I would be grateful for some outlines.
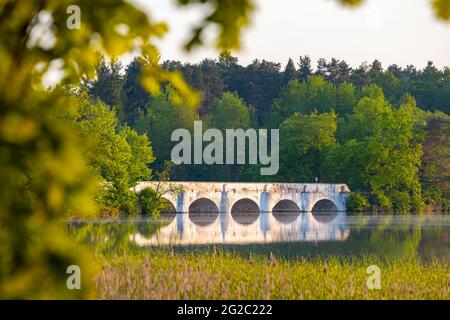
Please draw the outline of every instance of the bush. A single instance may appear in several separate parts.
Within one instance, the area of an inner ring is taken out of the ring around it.
[[[442,210],[446,211],[450,211],[450,198],[438,187],[435,187],[427,189],[423,193],[422,199],[428,204],[439,206]]]
[[[372,204],[375,209],[392,209],[392,203],[390,198],[385,195],[382,191],[377,191],[373,193],[373,200]]]
[[[396,191],[391,194],[391,198],[393,206],[394,209],[399,212],[405,213],[411,211],[411,203],[409,194],[406,192]]]
[[[369,202],[367,198],[361,193],[352,193],[347,200],[347,206],[348,210],[353,211],[363,211],[369,208]]]
[[[155,216],[159,215],[159,201],[157,195],[157,193],[151,188],[146,188],[139,192],[138,197],[138,203],[142,214]]]
[[[99,204],[103,212],[104,211],[111,210],[111,215],[120,214],[138,214],[137,205],[137,198],[136,193],[129,189],[127,185],[123,183],[110,184],[101,192],[104,194],[99,193],[101,196],[99,200]]]
[[[411,196],[410,200],[412,209],[416,212],[422,212],[425,207],[425,204],[420,194],[416,193],[415,193]]]

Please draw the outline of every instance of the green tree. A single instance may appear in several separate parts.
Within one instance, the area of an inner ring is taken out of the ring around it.
[[[372,80],[372,83],[377,85],[381,87],[385,95],[391,103],[398,103],[401,97],[402,92],[401,87],[401,83],[399,79],[395,77],[393,73],[389,71],[385,71],[387,72],[382,72],[375,75]]]
[[[336,100],[334,106],[335,111],[339,116],[343,116],[351,113],[356,105],[357,101],[356,90],[353,84],[345,82],[341,84],[336,88]]]
[[[370,78],[368,74],[369,66],[364,62],[357,68],[353,70],[350,76],[351,81],[357,88],[361,88],[370,84]]]
[[[334,146],[328,150],[325,156],[325,167],[327,171],[327,178],[333,181],[341,181],[345,179],[353,190],[370,191],[382,191],[388,196],[394,192],[406,192],[415,197],[421,195],[421,190],[418,174],[422,149],[415,136],[415,123],[414,116],[416,109],[414,100],[409,98],[397,109],[393,108],[386,100],[380,88],[376,86],[370,86],[363,89],[363,96],[359,101],[353,112],[343,124],[342,135],[346,142]]]
[[[170,201],[164,198],[164,195],[169,192],[177,192],[181,191],[179,187],[171,183],[170,182],[170,178],[173,167],[173,163],[170,161],[166,161],[162,169],[155,172],[155,176],[157,183],[155,188],[146,188],[138,193],[138,202],[141,213],[148,215],[159,216],[163,212],[176,213],[176,209]]]
[[[205,120],[207,128],[216,128],[222,131],[223,141],[226,144],[226,129],[247,129],[251,127],[250,114],[250,110],[241,98],[235,93],[225,92],[222,96],[214,101],[211,108],[211,113]],[[233,165],[211,165],[207,167],[208,177],[215,180],[238,181],[240,178],[245,166],[236,164],[236,157],[239,151],[235,145],[234,153],[235,157]]]
[[[136,197],[130,189],[139,180],[149,180],[152,172],[148,167],[154,160],[150,142],[145,135],[140,136],[133,130],[128,127],[119,130],[116,114],[109,106],[99,101],[92,103],[83,99],[80,104],[80,110],[73,124],[84,143],[84,156],[93,173],[103,181],[97,189],[96,198],[103,210],[107,212],[112,211],[130,213],[136,213]]]
[[[369,209],[369,203],[368,199],[361,193],[357,192],[356,193],[352,193],[347,200],[347,206],[348,210],[353,211],[363,211]]]
[[[206,120],[208,124],[208,127],[221,129],[222,130],[228,129],[239,128],[246,129],[250,127],[250,116],[249,109],[242,99],[235,93],[225,92],[221,97],[215,100],[212,106],[212,111],[210,116]]]
[[[301,81],[306,80],[311,74],[312,76],[311,60],[309,56],[305,55],[306,56],[300,56],[298,65],[299,67],[298,73],[300,82]]]
[[[322,153],[328,148],[335,144],[336,122],[337,118],[334,112],[320,114],[314,113],[307,115],[303,115],[295,113],[280,124],[280,168],[278,178],[287,181],[295,182],[304,181],[314,181],[315,177],[322,178]]]
[[[439,110],[446,113],[446,114],[450,114],[450,67],[445,67],[442,73],[442,77],[440,81],[439,81],[437,85],[439,89],[435,91],[434,101],[435,105],[433,106],[435,110]]]
[[[168,87],[162,93],[157,96],[152,97],[151,102],[146,105],[146,115],[142,116],[137,119],[134,127],[140,134],[145,134],[151,139],[153,150],[157,158],[154,167],[159,169],[163,167],[164,162],[171,159],[171,151],[176,142],[171,142],[171,135],[174,130],[180,128],[184,128],[190,131],[193,129],[194,121],[199,119],[195,109],[184,103],[179,103],[173,99],[175,93],[172,88]]]
[[[338,65],[339,79],[339,83],[347,82],[351,82],[350,76],[351,74],[352,69],[344,60],[340,61]]]
[[[122,115],[123,121],[130,125],[134,125],[134,123],[139,116],[143,116],[145,113],[145,106],[150,100],[150,95],[142,86],[140,82],[144,61],[139,57],[135,57],[126,68],[124,78],[122,89],[122,100],[123,106]]]
[[[222,94],[224,89],[224,84],[221,75],[219,66],[215,60],[205,59],[194,68],[193,80],[192,85],[200,92],[201,96],[201,104],[198,110],[200,116],[208,113],[214,100]]]
[[[414,78],[407,78],[404,85],[409,92],[414,96],[417,101],[418,105],[427,110],[433,111],[438,110],[443,111],[448,113],[450,104],[447,99],[450,97],[448,89],[450,86],[450,80],[448,70],[440,71],[434,66],[433,62],[429,61],[424,69],[418,72],[417,73]]]
[[[152,172],[149,166],[155,159],[151,146],[151,142],[148,138],[146,134],[139,135],[135,130],[128,127],[124,127],[119,133],[124,136],[131,150],[131,160],[128,166],[128,172],[130,179],[131,185],[141,180],[145,180],[151,177]]]
[[[450,179],[449,175],[450,171],[450,116],[444,114],[439,112],[426,114],[426,123],[424,127],[425,133],[425,138],[422,144],[423,148],[423,153],[421,159],[422,166],[420,172],[420,177],[424,192],[425,199],[428,203],[440,205],[445,208],[449,208],[450,190]]]
[[[375,59],[370,66],[370,67],[368,70],[368,75],[371,82],[377,77],[383,74],[384,69],[383,71],[382,63],[377,59]]]
[[[273,101],[273,110],[271,114],[272,124],[277,125],[286,118],[296,112],[303,114],[308,114],[315,111],[322,112],[328,112],[336,105],[336,90],[335,86],[325,80],[320,76],[312,76],[302,83],[296,80],[289,82],[287,86],[281,90],[279,97]]]
[[[326,79],[335,85],[337,85],[341,82],[340,79],[340,74],[341,72],[339,64],[340,62],[338,59],[334,58],[332,58],[330,62],[327,65],[327,74],[328,72]]]
[[[111,58],[109,64],[103,56],[97,64],[95,72],[96,74],[95,78],[91,79],[84,79],[84,83],[91,97],[98,98],[105,103],[111,106],[117,106],[121,104],[122,100],[122,94],[123,76],[121,73],[122,65],[117,58]]]
[[[286,84],[290,81],[296,78],[296,74],[297,72],[293,61],[290,57],[285,67],[283,80],[284,84]]]
[[[272,106],[273,99],[279,95],[283,81],[282,74],[280,71],[281,65],[278,63],[256,59],[244,69],[246,72],[242,75],[240,80],[241,84],[241,89],[236,91],[240,97],[242,97],[246,104],[255,108],[255,113],[257,121],[257,125],[263,127],[267,125],[268,121],[268,116]],[[234,88],[227,88],[231,92]]]

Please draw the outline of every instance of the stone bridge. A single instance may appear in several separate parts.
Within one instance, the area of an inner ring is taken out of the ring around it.
[[[133,191],[138,192],[149,187],[155,189],[164,190],[163,198],[169,201],[172,207],[171,212],[182,213],[209,213],[213,212],[237,214],[241,213],[246,214],[272,212],[311,212],[346,211],[346,200],[351,191],[346,184],[306,183],[274,183],[220,182],[164,182],[144,181],[137,184]]]

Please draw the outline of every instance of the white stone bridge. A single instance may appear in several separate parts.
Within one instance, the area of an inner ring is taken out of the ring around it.
[[[211,182],[162,182],[144,181],[137,184],[133,191],[138,192],[149,187],[155,189],[164,190],[163,198],[169,201],[172,206],[171,212],[182,213],[208,213],[215,212],[237,214],[243,214],[273,212],[301,212],[346,211],[346,200],[351,191],[346,184],[306,183],[283,183]]]
[[[350,235],[345,223],[346,200],[350,191],[346,184],[263,183],[230,183],[208,182],[170,182],[162,183],[147,181],[138,184],[133,191],[138,192],[149,187],[163,191],[163,197],[171,204],[168,212],[177,213],[170,223],[149,239],[138,233],[132,236],[132,240],[141,246],[161,244],[194,244],[217,243],[250,243],[292,241],[344,240]],[[320,212],[331,212],[336,212],[331,215],[320,215]]]

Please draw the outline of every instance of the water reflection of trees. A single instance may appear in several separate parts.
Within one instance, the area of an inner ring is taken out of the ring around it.
[[[423,232],[419,246],[419,251],[422,253],[426,253],[426,255],[423,255],[424,259],[428,262],[434,257],[439,257],[444,261],[450,262],[450,228],[442,226],[437,226],[433,227],[425,227],[427,232]]]
[[[173,250],[182,252],[193,251],[207,252],[213,250],[223,250],[246,256],[251,254],[274,255],[287,258],[322,258],[333,257],[342,258],[370,256],[379,259],[393,260],[397,259],[408,260],[417,260],[429,262],[434,256],[449,262],[450,254],[450,239],[448,226],[432,227],[422,226],[427,218],[423,217],[416,217],[410,221],[398,221],[396,217],[385,216],[381,219],[377,217],[359,217],[351,219],[348,224],[350,228],[350,236],[344,241],[322,241],[310,242],[304,241],[278,242],[240,245],[236,244],[216,244],[212,245],[202,244],[187,246],[171,246]],[[69,228],[75,240],[86,244],[95,250],[103,252],[124,250],[137,247],[132,240],[136,234],[149,238],[157,236],[160,228],[172,222],[173,218],[168,220],[141,220],[80,223],[71,222]]]
[[[118,220],[103,222],[73,222],[69,223],[69,231],[76,241],[83,244],[96,251],[102,252],[115,251],[120,251],[131,247],[135,247],[135,244],[130,240],[130,236],[138,232],[149,237],[155,234],[161,226],[167,224],[167,220],[162,219],[148,221],[150,220]]]
[[[383,216],[382,218],[378,217],[363,217],[364,223],[353,226],[348,240],[345,245],[352,249],[354,255],[370,255],[378,258],[385,259],[420,260],[424,262],[429,262],[434,258],[438,258],[449,262],[450,248],[448,238],[449,227],[437,226],[427,227],[426,224],[428,217],[424,216],[398,217],[400,216]]]

